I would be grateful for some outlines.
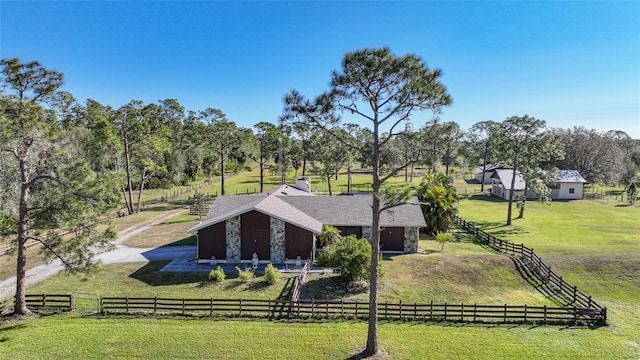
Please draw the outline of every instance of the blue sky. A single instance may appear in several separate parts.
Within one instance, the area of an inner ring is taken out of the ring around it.
[[[249,127],[261,121],[276,122],[282,111],[282,96],[293,88],[312,98],[327,89],[331,71],[338,68],[345,52],[365,47],[387,46],[398,55],[413,53],[423,57],[429,66],[443,69],[442,80],[455,101],[444,111],[440,119],[459,123],[464,130],[482,120],[503,121],[507,116],[527,114],[547,121],[548,126],[565,128],[579,126],[601,130],[622,130],[640,139],[640,2],[244,2],[99,2],[35,2],[2,0],[0,4],[0,58],[17,57],[24,61],[36,60],[65,74],[65,89],[81,101],[90,98],[117,108],[133,99],[151,102],[173,97],[189,110],[200,110],[210,107],[219,108],[240,125]],[[413,116],[413,123],[420,126],[433,115],[426,113]]]

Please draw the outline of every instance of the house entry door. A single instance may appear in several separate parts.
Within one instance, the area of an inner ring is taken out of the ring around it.
[[[255,211],[254,211],[241,215],[241,260],[251,260],[254,253],[257,254],[259,260],[270,260],[270,216]]]

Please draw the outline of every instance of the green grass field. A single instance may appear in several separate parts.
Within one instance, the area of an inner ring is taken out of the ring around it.
[[[588,200],[544,204],[528,201],[524,218],[515,220],[513,226],[503,226],[506,218],[506,203],[483,196],[471,196],[478,191],[479,185],[467,184],[457,178],[456,185],[470,195],[459,203],[460,216],[476,223],[496,236],[532,247],[555,271],[608,308],[609,327],[579,328],[551,326],[507,326],[398,322],[382,322],[379,330],[382,358],[407,359],[636,359],[640,358],[640,219],[640,209]],[[364,347],[367,323],[360,321],[320,321],[314,322],[168,317],[102,317],[79,313],[0,320],[0,358],[137,358],[350,358]],[[504,256],[487,252],[463,234],[457,234],[458,242],[446,244],[442,253],[435,241],[424,238],[420,243],[424,253],[389,257],[383,261],[384,276],[381,282],[380,301],[426,302],[431,301],[526,304],[533,305],[552,304],[517,275],[512,262]],[[171,275],[158,272],[161,262],[110,265],[89,279],[59,275],[29,289],[29,293],[50,292],[93,292],[105,295],[124,295],[135,293],[145,296],[155,295],[276,298],[287,293],[287,279],[269,288],[258,278],[245,285],[232,278],[215,285],[205,281],[206,274]],[[186,214],[154,227],[135,239],[127,242],[129,246],[162,246],[185,241],[184,228],[198,222]],[[366,291],[338,291],[330,276],[311,277],[303,294],[307,297],[341,297],[349,299],[366,299]],[[257,171],[240,174],[226,182],[230,189],[240,189],[255,180]],[[403,176],[393,180],[403,183]]]

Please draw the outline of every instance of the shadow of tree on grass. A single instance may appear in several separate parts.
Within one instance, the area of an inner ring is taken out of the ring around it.
[[[167,261],[150,261],[142,267],[131,274],[129,277],[136,279],[152,286],[160,286],[193,283],[198,283],[207,280],[207,273],[199,272],[160,272],[161,269],[171,261],[165,260]]]

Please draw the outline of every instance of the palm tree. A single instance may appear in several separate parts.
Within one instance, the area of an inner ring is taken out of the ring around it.
[[[440,232],[446,232],[456,216],[458,211],[456,207],[458,196],[455,188],[452,184],[451,178],[442,174],[427,174],[421,183],[416,188],[417,195],[424,216],[427,224],[426,229],[427,233],[434,236]]]

